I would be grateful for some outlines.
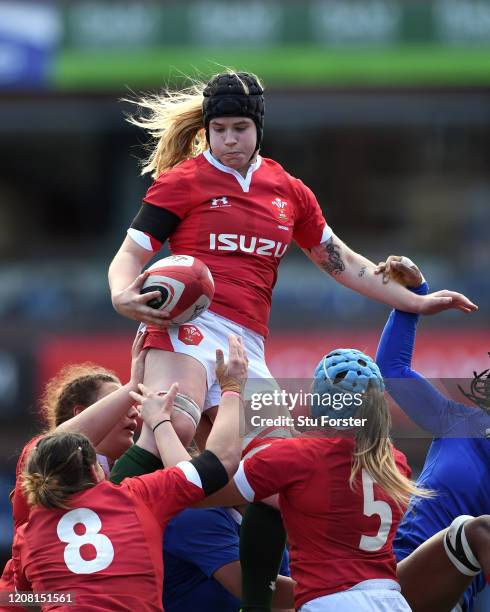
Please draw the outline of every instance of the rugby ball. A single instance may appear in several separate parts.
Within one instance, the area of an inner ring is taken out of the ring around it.
[[[185,323],[193,320],[207,310],[214,296],[214,282],[210,270],[202,261],[195,257],[184,255],[174,255],[159,260],[148,268],[149,274],[145,281],[141,290],[142,294],[154,291],[160,291],[160,298],[153,299],[148,302],[148,306],[166,312],[170,315],[172,323],[177,324]]]

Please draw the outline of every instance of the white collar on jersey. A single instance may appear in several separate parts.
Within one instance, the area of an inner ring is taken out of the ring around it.
[[[244,177],[234,169],[224,165],[213,156],[209,149],[207,149],[202,153],[208,162],[221,171],[233,175],[236,179],[245,193],[249,192],[252,175],[260,166],[262,161],[261,155],[257,155],[256,161],[249,167],[246,177]]]

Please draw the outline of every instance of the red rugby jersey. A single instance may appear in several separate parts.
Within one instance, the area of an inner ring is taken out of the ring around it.
[[[43,436],[43,434],[34,437],[25,445],[19,457],[16,468],[16,482],[12,498],[14,527],[14,533],[17,528],[28,521],[30,510],[27,500],[22,490],[22,473],[27,466],[28,459],[32,450]]]
[[[367,579],[396,579],[396,563],[392,548],[392,542],[403,511],[365,472],[357,477],[356,486],[352,491],[349,485],[354,440],[350,438],[296,438],[276,441],[243,462],[235,476],[235,481],[242,494],[250,501],[263,499],[279,491],[280,506],[289,541],[291,577],[298,583],[295,589],[295,602],[296,608],[313,599],[347,589]],[[408,476],[410,472],[405,456],[395,449],[395,460],[401,473]]]
[[[193,478],[194,468],[186,461],[182,466],[190,466],[189,470],[176,467],[158,471],[139,477],[125,479],[119,486],[105,481],[72,497],[69,510],[33,507],[27,524],[20,528],[23,538],[18,538],[20,549],[18,553],[23,573],[16,585],[20,591],[31,585],[35,592],[56,591],[68,591],[75,594],[76,603],[74,607],[59,605],[44,606],[43,610],[65,610],[104,611],[122,610],[143,612],[162,611],[163,562],[162,557],[162,535],[168,521],[184,508],[202,499],[205,495],[197,479]]]
[[[211,269],[216,288],[211,310],[266,337],[271,301],[271,293],[276,281],[279,263],[294,239],[300,247],[311,248],[327,240],[331,234],[315,196],[300,180],[291,176],[277,163],[272,160],[259,157],[249,170],[246,179],[234,170],[221,164],[208,152],[182,163],[158,177],[145,195],[144,202],[166,209],[177,215],[182,220],[169,240],[171,253],[197,256]],[[131,229],[127,232],[138,244],[150,250],[158,250],[162,245],[148,232]]]
[[[12,505],[14,527],[13,540],[14,544],[18,536],[18,530],[28,519],[30,510],[25,496],[21,488],[22,479],[21,474],[27,463],[27,460],[33,447],[42,436],[40,435],[30,440],[23,449],[19,457],[16,468],[16,482],[14,490],[11,497]],[[14,576],[17,565],[13,559],[9,559],[4,568],[0,581],[0,591],[14,592],[15,584]],[[0,610],[4,609],[0,605]]]

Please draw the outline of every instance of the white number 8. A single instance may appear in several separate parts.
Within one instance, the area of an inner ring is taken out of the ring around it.
[[[99,532],[102,526],[99,516],[93,511],[87,508],[79,508],[67,512],[59,521],[57,527],[57,533],[60,540],[67,543],[64,552],[64,560],[69,570],[76,574],[91,574],[107,568],[114,559],[114,549],[110,539]],[[91,544],[97,552],[95,558],[88,560],[83,559],[80,553],[80,548],[86,544]],[[80,536],[74,530],[75,524],[83,524],[86,532]]]

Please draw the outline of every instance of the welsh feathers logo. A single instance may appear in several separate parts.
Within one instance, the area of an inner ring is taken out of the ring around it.
[[[194,325],[186,325],[179,326],[178,337],[180,341],[187,345],[199,345],[203,339],[203,335],[199,329]]]
[[[288,205],[286,201],[284,201],[279,198],[275,198],[272,202],[273,208],[279,220],[284,221],[288,221],[288,214],[287,209]]]

